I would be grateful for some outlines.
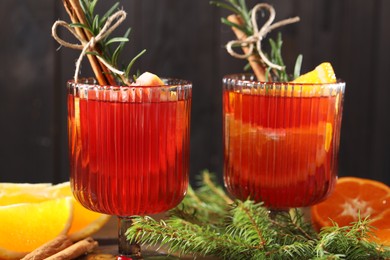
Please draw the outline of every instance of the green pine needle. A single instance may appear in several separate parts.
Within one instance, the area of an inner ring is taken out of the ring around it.
[[[249,200],[243,201],[238,200],[232,201],[226,194],[220,186],[216,185],[212,174],[205,170],[202,175],[203,181],[201,186],[196,191],[189,187],[188,193],[180,205],[171,211],[166,219],[158,221],[150,217],[134,217],[132,227],[127,230],[126,234],[129,241],[137,241],[143,245],[155,245],[164,246],[171,255],[214,256],[224,259],[388,259],[390,255],[390,248],[367,240],[373,233],[369,218],[361,219],[347,227],[339,227],[336,223],[331,227],[323,228],[320,233],[315,232],[310,223],[305,218],[303,212],[299,209],[293,209],[272,214],[261,204]]]

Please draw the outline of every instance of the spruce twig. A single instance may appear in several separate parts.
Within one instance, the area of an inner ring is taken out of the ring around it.
[[[216,186],[212,180],[213,176],[206,170],[202,172],[202,186],[195,192],[190,186],[186,196],[180,205],[171,211],[169,212],[173,216],[180,216],[184,219],[192,223],[202,224],[206,222],[215,227],[222,225],[225,221],[226,215],[232,201],[226,194],[221,187]]]
[[[170,216],[166,220],[157,221],[149,217],[134,217],[134,224],[126,233],[129,240],[135,239],[144,245],[158,245],[166,247],[170,254],[202,256],[209,255],[227,259],[390,259],[390,248],[376,243],[368,239],[373,235],[369,218],[361,219],[347,227],[340,227],[335,224],[331,227],[323,228],[320,233],[316,233],[309,222],[305,220],[303,212],[298,209],[294,209],[287,212],[280,212],[271,217],[268,210],[260,204],[249,200],[245,201],[235,200],[232,205],[225,200],[226,193],[219,193],[224,190],[212,181],[213,175],[204,170],[203,175],[203,184],[197,191],[190,188],[188,194],[180,205],[170,212]]]
[[[228,204],[232,204],[233,202],[220,187],[218,187],[213,183],[209,172],[207,170],[203,172],[203,180],[204,184],[208,187],[217,195],[222,199]]]

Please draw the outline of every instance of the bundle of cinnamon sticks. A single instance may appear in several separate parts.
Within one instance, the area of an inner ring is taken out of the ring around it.
[[[116,81],[105,65],[94,55],[87,55],[90,64],[99,84],[102,85],[116,85]],[[74,23],[87,24],[86,16],[81,7],[79,0],[63,0],[64,7],[68,14],[73,24]],[[90,31],[80,27],[75,27],[76,32],[82,40],[88,43],[93,36]],[[101,53],[96,46],[94,52]]]
[[[44,260],[42,259],[51,260],[67,260],[74,259],[87,253],[91,253],[95,249],[98,247],[98,242],[90,237],[86,238],[75,243],[73,243],[67,235],[61,235],[50,241],[25,256],[22,260]]]
[[[264,65],[260,63],[260,61],[259,57],[255,54],[251,54],[247,59],[254,73],[257,78],[257,80],[265,82],[266,78],[265,73],[266,70]],[[243,25],[244,22],[240,16],[233,14],[227,17],[228,21],[238,25]],[[235,27],[231,27],[238,40],[245,40],[248,36],[243,32]],[[249,54],[249,48],[247,47],[242,47],[243,53],[245,54]]]

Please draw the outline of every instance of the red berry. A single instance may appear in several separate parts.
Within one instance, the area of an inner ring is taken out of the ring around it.
[[[123,256],[119,256],[118,255],[117,260],[135,260],[131,257],[125,256],[121,255]]]

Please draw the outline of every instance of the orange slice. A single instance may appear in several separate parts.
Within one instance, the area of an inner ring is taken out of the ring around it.
[[[346,226],[358,220],[359,214],[361,218],[370,217],[372,226],[378,229],[373,232],[378,236],[380,243],[390,246],[390,187],[380,182],[367,179],[352,177],[343,177],[338,180],[334,191],[330,197],[321,203],[314,205],[311,209],[312,218],[314,226],[318,229],[327,226],[332,226],[332,220],[336,222],[339,226]]]
[[[48,188],[48,192],[50,197],[56,198],[67,197],[71,197],[74,203],[74,216],[71,227],[68,234],[72,240],[76,241],[82,239],[91,235],[100,229],[110,218],[110,216],[95,212],[92,211],[85,208],[76,200],[74,198],[72,194],[70,185],[69,181],[64,183],[58,184]]]
[[[45,201],[49,199],[48,196],[41,191],[36,193],[30,192],[17,192],[9,194],[6,194],[0,195],[0,206],[4,206],[8,205],[24,203],[32,203],[41,202]]]
[[[22,192],[23,193],[33,192],[33,193],[37,192],[41,192],[44,188],[51,186],[51,184],[49,183],[39,183],[35,184],[27,183],[0,183],[0,196],[7,194]]]
[[[57,185],[45,184],[28,184],[6,183],[8,184],[0,183],[0,187],[3,187],[0,194],[0,206],[24,203],[36,203],[58,198],[69,198],[72,200],[74,207],[72,223],[68,234],[72,240],[76,241],[82,239],[91,235],[98,230],[109,220],[110,216],[88,210],[82,206],[79,202],[75,200],[72,194],[70,184],[68,181]]]
[[[336,78],[332,65],[328,62],[324,62],[319,65],[313,70],[307,73],[302,75],[294,80],[293,82],[296,83],[308,83],[312,84],[325,83],[336,83]]]
[[[296,127],[287,129],[279,128],[265,128],[236,119],[230,114],[225,114],[225,143],[229,144],[230,148],[226,147],[225,154],[229,154],[232,165],[241,165],[239,170],[242,179],[246,181],[251,180],[250,182],[256,185],[263,186],[267,183],[270,185],[273,183],[284,183],[283,177],[284,169],[280,168],[275,175],[266,174],[265,168],[256,167],[257,161],[249,161],[243,165],[241,156],[237,156],[234,152],[243,151],[249,154],[249,152],[258,157],[267,154],[270,150],[275,151],[284,151],[284,153],[293,154],[298,152],[304,154],[316,154],[309,163],[306,156],[298,156],[295,161],[294,167],[296,167],[295,172],[304,174],[296,174],[291,183],[297,184],[303,181],[307,178],[307,174],[314,175],[317,168],[324,164],[326,157],[326,152],[329,150],[332,137],[332,127],[331,123],[319,122],[316,127]],[[261,184],[259,178],[251,178],[252,174],[257,174],[262,175],[261,180],[265,183]],[[304,140],[312,140],[312,142],[296,142],[297,138]]]
[[[28,203],[16,204],[4,206],[0,206],[0,258],[7,259],[17,258],[19,259],[29,252],[33,250],[48,241],[53,239],[59,235],[67,233],[71,225],[73,213],[73,203],[71,199],[67,197],[59,199],[53,199],[38,203]]]

